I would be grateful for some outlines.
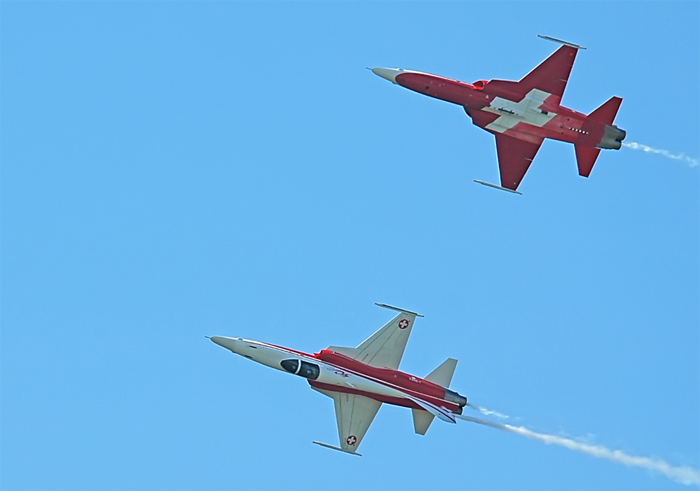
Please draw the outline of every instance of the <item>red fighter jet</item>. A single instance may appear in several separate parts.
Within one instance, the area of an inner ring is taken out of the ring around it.
[[[235,353],[267,366],[305,378],[313,389],[333,399],[340,442],[339,447],[315,441],[319,445],[357,455],[356,451],[380,407],[384,403],[412,408],[415,433],[424,435],[436,416],[445,422],[456,423],[467,403],[467,398],[448,388],[458,360],[449,358],[424,378],[417,377],[398,370],[415,319],[419,314],[383,304],[376,305],[400,312],[395,317],[357,347],[331,346],[317,353],[310,354],[276,345],[239,338],[216,336],[209,338],[215,343]]]
[[[471,84],[422,72],[401,69],[379,68],[371,69],[375,74],[392,82],[422,94],[463,106],[473,123],[495,135],[501,182],[501,186],[477,180],[480,184],[520,194],[517,189],[542,143],[545,137],[574,144],[579,174],[585,177],[589,176],[601,149],[619,149],[626,135],[625,131],[615,126],[613,122],[622,101],[620,97],[613,97],[597,109],[588,115],[563,107],[560,103],[578,50],[584,47],[542,35],[538,36],[564,45],[518,82],[494,79],[489,81],[481,80]]]

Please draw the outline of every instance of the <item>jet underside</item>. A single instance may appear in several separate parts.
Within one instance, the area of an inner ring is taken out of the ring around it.
[[[495,135],[497,148],[501,186],[478,181],[483,184],[517,193],[517,189],[545,138],[558,140],[574,144],[579,174],[585,177],[589,176],[601,149],[620,149],[626,133],[612,123],[623,99],[614,96],[593,112],[587,115],[562,106],[561,101],[579,46],[566,43],[519,81],[495,80],[487,81],[481,80],[471,84],[427,73],[403,69],[375,68],[371,70],[383,78],[416,92],[462,106],[474,124]]]

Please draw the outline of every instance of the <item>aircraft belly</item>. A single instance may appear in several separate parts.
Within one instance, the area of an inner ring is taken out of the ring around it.
[[[511,137],[537,144],[544,138],[548,138],[575,144],[582,136],[581,132],[576,129],[578,125],[578,121],[558,122],[558,118],[541,126],[522,119],[516,121],[512,121],[512,125],[505,125],[503,126],[499,124],[502,118],[499,118],[483,128],[492,133],[501,133]]]
[[[541,144],[542,139],[548,137],[550,133],[542,130],[541,128],[534,128],[525,124],[521,124],[504,131],[497,132],[514,138],[538,145]],[[496,133],[495,131],[491,131],[492,133]]]
[[[545,102],[551,95],[537,89],[533,89],[519,101],[497,96],[487,105],[483,107],[478,111],[473,111],[472,117],[475,124],[495,134],[500,133],[533,143],[540,143],[543,138],[550,137],[556,137],[556,132],[552,130],[553,120],[557,119],[558,114],[554,110],[558,107],[549,105]]]
[[[396,82],[402,86],[428,96],[432,97],[456,104],[463,105],[469,100],[470,94],[474,89],[467,84],[454,80],[425,73],[415,72],[405,72],[396,76]]]

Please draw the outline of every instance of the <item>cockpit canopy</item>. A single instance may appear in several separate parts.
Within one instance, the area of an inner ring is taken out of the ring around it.
[[[318,365],[296,359],[288,359],[280,362],[280,364],[284,370],[311,380],[315,380],[319,377],[320,369]]]
[[[473,83],[474,88],[481,90],[485,87],[488,82],[489,81],[484,80],[480,80]]]

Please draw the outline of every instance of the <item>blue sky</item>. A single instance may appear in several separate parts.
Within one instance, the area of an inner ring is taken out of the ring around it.
[[[625,98],[616,121],[632,142],[700,158],[700,5],[696,2],[578,2],[574,3],[384,2],[3,2],[0,6],[0,178],[1,232],[0,487],[10,490],[91,489],[687,489],[665,477],[465,422],[456,426],[435,422],[425,437],[414,434],[409,410],[384,405],[362,444],[360,460],[310,444],[314,440],[337,443],[332,401],[309,389],[304,381],[238,358],[205,339],[205,335],[241,336],[312,352],[332,344],[355,346],[393,316],[372,302],[384,302],[421,312],[400,368],[423,376],[449,356],[460,359],[452,386],[473,402],[509,414],[516,424],[690,467],[700,468],[700,167],[636,150],[603,151],[589,179],[578,177],[572,146],[546,140],[516,196],[472,183],[499,179],[493,137],[473,125],[461,108],[405,90],[373,75],[365,67],[404,67],[466,80],[520,78],[558,47],[535,36],[540,33],[583,44],[562,103],[587,114],[613,95]]]

